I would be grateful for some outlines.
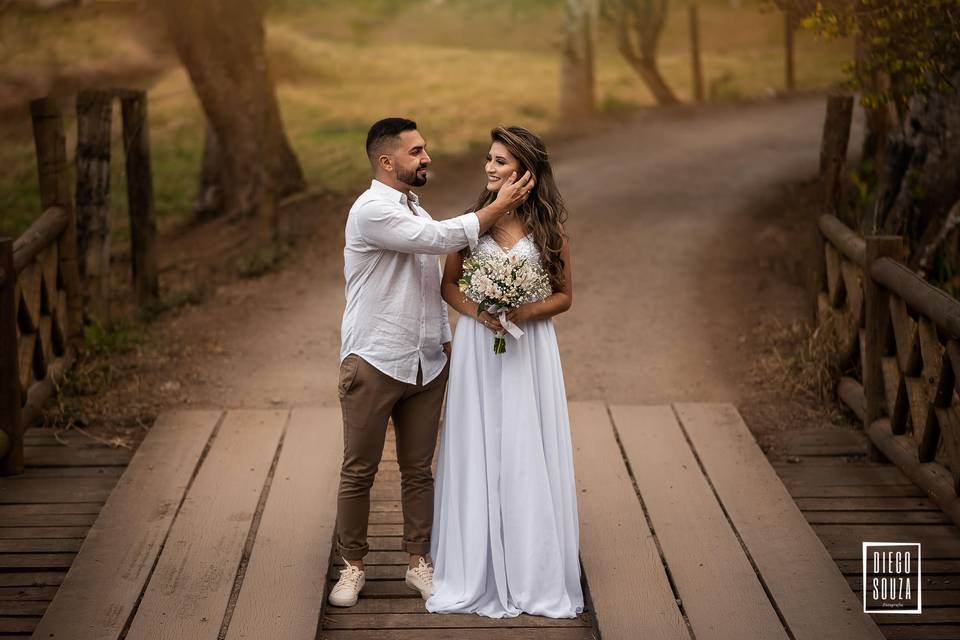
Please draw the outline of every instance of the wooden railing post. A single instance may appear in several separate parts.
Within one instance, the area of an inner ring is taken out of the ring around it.
[[[137,300],[141,308],[156,302],[159,292],[156,241],[156,227],[151,163],[150,159],[146,93],[142,91],[123,91],[121,97],[124,147],[125,151],[131,239],[132,272]]]
[[[89,313],[105,326],[110,326],[110,173],[112,92],[88,90],[77,95],[76,210],[78,249],[78,265]]]
[[[0,238],[0,382],[0,445],[0,454],[3,458],[1,471],[4,476],[22,473],[24,465],[23,448],[23,434],[20,415],[21,411],[21,398],[18,360],[19,352],[18,344],[15,290],[17,279],[13,256],[13,241],[9,238]]]
[[[68,342],[77,348],[82,342],[83,336],[82,298],[77,257],[76,217],[70,194],[69,178],[67,168],[64,129],[61,113],[55,99],[47,97],[31,101],[31,107],[37,158],[41,205],[43,210],[56,206],[63,208],[67,213],[67,226],[58,241],[59,268],[67,298],[68,315]]]
[[[866,407],[864,423],[864,429],[868,430],[873,423],[881,417],[885,395],[881,360],[889,338],[890,324],[889,305],[890,295],[886,288],[875,282],[871,275],[871,267],[877,259],[888,257],[897,260],[902,257],[903,245],[901,236],[880,236],[870,235],[865,238],[866,248],[866,261],[863,278],[865,301],[865,352],[863,362],[863,387]],[[870,440],[868,456],[871,461],[882,461],[886,458]]]

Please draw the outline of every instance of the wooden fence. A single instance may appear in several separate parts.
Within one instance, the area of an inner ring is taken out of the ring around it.
[[[113,97],[119,97],[122,105],[134,284],[139,304],[151,304],[158,292],[152,186],[146,123],[146,97],[142,91],[84,92],[77,99],[78,141],[76,159],[76,210],[70,190],[63,119],[56,101],[48,97],[31,102],[42,214],[18,239],[0,238],[0,473],[7,475],[23,473],[23,432],[40,418],[43,405],[54,393],[66,370],[72,365],[83,338],[84,302],[95,318],[106,320],[109,290],[109,180],[110,108]],[[81,281],[81,265],[86,262],[88,279]]]
[[[829,212],[818,217],[818,254],[816,314],[819,327],[837,331],[841,360],[848,370],[838,383],[837,392],[840,399],[857,414],[870,438],[873,457],[886,457],[900,466],[954,521],[960,523],[960,321],[960,301],[930,284],[903,264],[904,244],[900,236],[869,235],[862,237]],[[826,202],[835,197],[838,162],[826,160],[820,167],[832,175],[825,176]],[[832,112],[829,106],[824,138],[825,156],[830,148],[846,150],[846,142],[829,144]]]

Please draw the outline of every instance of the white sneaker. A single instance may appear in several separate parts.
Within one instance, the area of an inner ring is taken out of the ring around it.
[[[345,568],[340,571],[340,578],[329,594],[328,601],[331,605],[341,607],[350,607],[357,603],[359,593],[365,585],[365,572],[362,570],[352,565],[344,558]]]
[[[408,568],[405,578],[405,584],[412,589],[419,591],[423,599],[427,599],[432,595],[433,583],[433,567],[429,565],[421,556],[418,567],[414,568]]]

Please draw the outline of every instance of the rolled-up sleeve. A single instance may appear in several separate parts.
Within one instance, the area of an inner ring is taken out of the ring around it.
[[[367,242],[379,248],[401,252],[440,255],[459,250],[467,246],[474,248],[478,242],[479,218],[472,212],[447,220],[437,221],[405,211],[402,205],[373,201],[363,205],[352,214],[356,216],[356,227],[361,237]]]

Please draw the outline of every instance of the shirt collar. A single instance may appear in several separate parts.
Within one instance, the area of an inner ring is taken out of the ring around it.
[[[409,197],[405,194],[374,178],[371,183],[371,189],[393,200],[396,200],[406,207],[408,198],[414,205],[419,205],[419,197],[414,193],[410,191]]]

